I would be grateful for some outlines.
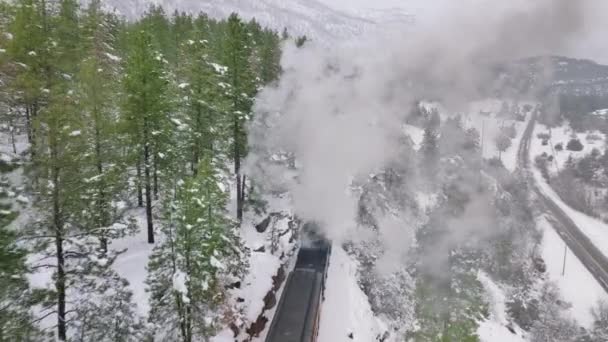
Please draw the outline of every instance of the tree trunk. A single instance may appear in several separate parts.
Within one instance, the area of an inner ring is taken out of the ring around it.
[[[240,152],[239,136],[240,130],[239,120],[235,113],[234,124],[234,157],[236,181],[237,193],[237,221],[242,222],[243,210],[242,181],[240,171],[241,167]]]
[[[34,121],[37,115],[38,111],[38,104],[35,102],[32,106],[32,108],[30,112],[31,138],[30,143],[31,153],[31,157],[33,161],[35,159],[37,142],[36,141],[36,130],[34,126]]]
[[[101,180],[103,177],[103,165],[101,153],[101,148],[99,124],[98,120],[95,121],[95,146],[97,174],[100,178],[98,181],[98,203],[97,203],[99,219],[98,225],[101,228],[105,228],[109,223],[105,197],[104,184]],[[105,231],[102,229],[100,232],[100,248],[103,255],[107,254],[108,246],[108,240]]]
[[[17,154],[16,144],[15,139],[15,129],[13,113],[14,114],[12,107],[9,110],[9,126],[11,143],[14,155],[15,154]]]
[[[53,168],[53,180],[54,184],[53,193],[53,222],[55,230],[56,259],[57,263],[57,275],[55,283],[57,294],[57,323],[58,339],[61,341],[67,341],[66,316],[66,284],[65,261],[63,247],[64,234],[63,229],[63,223],[61,218],[59,188],[59,168],[55,165]],[[53,151],[51,155],[55,155]],[[56,163],[56,155],[54,159]]]
[[[192,342],[192,303],[185,303],[185,342]],[[186,254],[186,268],[188,279],[191,279],[191,264],[190,257],[191,253],[190,247],[187,247]],[[186,283],[187,287],[187,293],[189,298],[193,292],[190,285],[189,281]]]
[[[201,124],[200,119],[201,113],[200,104],[196,103],[196,128],[192,134],[192,146],[193,150],[192,159],[192,173],[195,177],[198,173],[198,166],[200,159],[200,143],[198,135],[201,131]]]
[[[141,174],[141,158],[139,152],[138,155],[136,168],[137,174],[136,184],[137,192],[138,203],[138,207],[143,207],[143,194],[141,182],[142,175]]]
[[[159,185],[158,178],[158,164],[157,155],[156,150],[152,157],[153,159],[153,184],[154,190],[153,188],[154,196],[154,200],[158,200]]]
[[[246,183],[247,185],[246,178],[247,180],[246,175],[243,175],[242,178],[242,183],[241,196],[241,200],[244,205],[246,194]]]
[[[31,107],[30,105],[26,105],[25,107],[26,127],[28,141],[31,145],[32,141],[32,131],[31,112]]]
[[[146,209],[147,227],[148,243],[153,244],[154,242],[153,218],[152,217],[152,190],[151,181],[150,158],[150,151],[148,140],[147,124],[147,120],[144,119],[144,160],[145,185],[146,201]]]

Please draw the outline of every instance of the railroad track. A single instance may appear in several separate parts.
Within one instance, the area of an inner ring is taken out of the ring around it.
[[[522,138],[518,151],[518,165],[525,175],[545,213],[549,214],[552,225],[570,249],[589,271],[608,294],[608,259],[582,231],[577,225],[555,202],[541,191],[535,181],[530,169],[530,160],[529,156],[530,144],[536,121],[536,114],[534,114],[530,121]]]

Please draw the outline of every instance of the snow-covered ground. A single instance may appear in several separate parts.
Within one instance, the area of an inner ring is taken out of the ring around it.
[[[486,293],[486,298],[490,306],[490,315],[488,319],[481,322],[477,332],[480,338],[481,342],[523,342],[527,341],[523,332],[508,321],[505,301],[506,297],[503,289],[494,282],[488,275],[483,272],[479,272],[478,278],[483,286]],[[516,333],[511,332],[507,327],[509,324],[515,331]]]
[[[573,209],[563,202],[559,196],[545,180],[538,168],[533,167],[533,171],[534,179],[541,192],[552,200],[574,221],[577,226],[594,244],[604,255],[608,256],[608,224]],[[540,125],[535,129],[533,139],[531,143],[530,157],[533,163],[534,157],[543,151],[548,146],[542,146],[541,140],[535,137],[540,132],[544,132],[544,127]],[[556,158],[556,160],[560,160],[564,163],[568,156]],[[588,152],[590,152],[589,147],[587,147]]]
[[[321,318],[318,338],[319,342],[327,342],[376,341],[377,336],[381,335],[384,331],[382,322],[374,316],[367,297],[359,287],[357,279],[357,264],[341,247],[335,246],[332,251],[328,272],[328,276],[326,284],[325,300],[322,307]],[[352,338],[348,336],[352,333]]]
[[[424,130],[418,127],[407,124],[406,123],[403,127],[405,134],[409,136],[412,141],[414,150],[418,150],[419,149],[422,143],[424,135]]]
[[[555,282],[559,287],[562,298],[571,305],[567,312],[581,325],[588,328],[592,325],[593,321],[591,310],[597,304],[599,300],[608,300],[608,295],[585,267],[565,244],[561,238],[545,217],[541,217],[537,222],[538,227],[542,230],[543,234],[542,247],[542,256],[546,264],[548,280]],[[564,253],[566,257],[565,271],[562,276],[564,268]]]
[[[126,250],[123,254],[119,255],[112,266],[117,273],[123,278],[128,280],[130,289],[133,293],[133,300],[137,307],[137,311],[143,317],[147,316],[149,309],[149,295],[146,291],[145,281],[147,276],[147,263],[154,247],[155,246],[147,243],[146,219],[144,207],[128,211],[126,215],[134,218],[138,227],[138,231],[135,235],[129,236],[113,241],[110,246],[111,249],[118,251]]]
[[[508,170],[513,171],[517,168],[517,161],[518,143],[522,137],[530,117],[530,113],[526,113],[526,121],[519,121],[508,118],[504,118],[499,116],[503,100],[490,98],[482,100],[470,102],[462,112],[451,112],[440,104],[431,102],[423,102],[423,106],[428,110],[434,109],[438,110],[443,120],[457,114],[461,114],[465,128],[475,128],[480,135],[482,148],[482,154],[485,159],[497,158],[500,156],[504,165]],[[516,137],[512,139],[511,145],[507,150],[500,154],[496,145],[495,140],[503,127],[509,127],[513,125],[516,130]],[[416,147],[419,147],[423,136],[423,131],[415,127],[405,125],[404,131],[411,137],[414,142]],[[526,104],[534,108],[537,104],[533,102],[518,102],[521,112]],[[511,101],[506,101],[511,105]]]
[[[517,168],[517,161],[518,143],[522,137],[530,117],[529,112],[526,116],[526,122],[502,118],[498,116],[503,101],[496,99],[488,99],[486,100],[469,103],[468,114],[465,118],[465,124],[469,127],[474,127],[482,136],[483,143],[482,146],[483,150],[482,153],[484,158],[488,159],[501,157],[503,164],[508,170],[513,171]],[[516,129],[517,135],[512,141],[511,145],[506,151],[501,154],[496,146],[495,139],[498,135],[502,127],[509,127],[513,125]],[[522,102],[518,104],[521,107],[527,104],[533,106],[537,105],[534,103]]]
[[[599,109],[601,110],[597,110],[591,113],[591,115],[597,116],[604,117],[608,116],[608,109]]]
[[[604,255],[608,256],[608,224],[575,210],[566,205],[545,180],[538,170],[534,170],[534,177],[540,190],[545,195],[551,199],[574,221],[577,226],[594,244]]]
[[[555,173],[563,168],[570,155],[575,159],[584,157],[590,153],[595,148],[603,152],[606,141],[605,135],[597,131],[593,132],[578,133],[574,132],[568,124],[550,129],[544,125],[540,124],[536,124],[530,147],[530,155],[533,161],[536,156],[546,153],[550,156],[554,156],[554,162],[548,164],[548,168],[551,173]],[[570,151],[566,149],[567,143],[574,137],[578,138],[583,145],[583,151]],[[537,136],[542,133],[549,134],[550,138],[547,145],[542,145],[542,140]],[[555,150],[555,146],[562,143],[563,151],[559,151]],[[598,140],[586,139],[590,136],[593,136]]]

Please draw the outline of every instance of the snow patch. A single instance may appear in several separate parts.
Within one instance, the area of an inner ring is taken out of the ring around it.
[[[597,304],[599,300],[608,300],[608,296],[600,285],[586,268],[566,245],[545,217],[540,217],[537,222],[539,228],[543,231],[542,250],[542,255],[547,267],[547,272],[549,279],[557,284],[560,290],[561,296],[572,305],[567,311],[578,323],[587,328],[591,327],[593,323],[593,318],[591,310]],[[562,276],[564,257],[564,253],[566,260],[565,271]]]
[[[107,53],[105,53],[107,57],[111,60],[116,62],[120,62],[122,59],[119,57],[112,54],[105,52]]]
[[[326,284],[325,300],[322,305],[318,341],[344,342],[359,341],[376,341],[377,336],[384,332],[383,324],[373,313],[368,299],[359,286],[357,280],[357,263],[340,247],[335,247],[332,251]],[[352,333],[353,339],[348,337]]]

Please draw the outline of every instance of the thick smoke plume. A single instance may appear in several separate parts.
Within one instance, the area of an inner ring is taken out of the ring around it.
[[[331,239],[342,239],[355,224],[357,203],[348,190],[353,178],[373,173],[389,163],[413,163],[400,153],[397,147],[403,135],[402,124],[414,101],[424,99],[441,101],[448,109],[457,110],[470,101],[501,87],[493,70],[495,64],[524,57],[562,52],[581,35],[587,13],[594,10],[595,1],[565,0],[517,0],[511,1],[465,0],[451,2],[440,15],[399,32],[361,37],[356,43],[340,44],[331,48],[316,46],[313,42],[300,49],[290,45],[285,48],[282,64],[284,73],[276,86],[265,89],[257,100],[255,121],[252,125],[250,139],[253,147],[248,165],[254,179],[286,184],[292,192],[297,213],[304,218],[321,221]],[[292,152],[301,166],[297,181],[288,181],[267,162],[268,153]]]

